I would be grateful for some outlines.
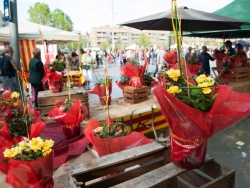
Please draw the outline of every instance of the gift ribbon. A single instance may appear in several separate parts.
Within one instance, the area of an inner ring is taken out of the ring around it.
[[[190,143],[196,144],[200,144],[204,143],[207,139],[202,139],[192,140],[188,140],[181,138],[176,135],[171,131],[170,132],[170,136],[171,136],[177,140],[180,141]]]

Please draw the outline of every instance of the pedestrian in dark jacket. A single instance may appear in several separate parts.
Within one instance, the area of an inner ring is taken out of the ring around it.
[[[44,69],[43,64],[41,60],[41,52],[39,48],[35,48],[34,47],[33,52],[34,57],[30,60],[29,65],[29,70],[30,72],[29,79],[28,79],[35,91],[35,107],[38,108],[37,98],[38,94],[39,91],[43,91],[43,83],[40,81],[43,79],[44,75]]]
[[[9,46],[6,49],[5,53],[5,57],[3,63],[3,67],[1,71],[2,78],[2,82],[3,88],[8,89],[10,88],[12,92],[17,91],[15,92],[19,92],[19,89],[16,82],[16,71],[13,66],[12,63],[14,63],[12,56],[13,56],[14,52],[13,47]]]

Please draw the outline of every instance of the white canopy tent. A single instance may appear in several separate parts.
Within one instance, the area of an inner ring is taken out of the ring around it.
[[[189,48],[187,47],[191,46],[193,45],[189,45],[183,42],[182,43],[182,47],[185,48]],[[177,44],[174,44],[169,47],[172,49],[176,48],[177,50]]]
[[[132,44],[132,45],[125,48],[127,50],[137,50],[135,49],[139,48],[139,46],[135,44]]]
[[[37,44],[41,44],[43,39],[48,44],[69,43],[67,42],[79,41],[79,34],[71,32],[65,31],[51,27],[38,24],[26,21],[22,22],[19,22],[18,25],[19,39],[22,40],[35,40]],[[10,40],[10,31],[9,26],[5,26],[5,27],[0,28],[0,43],[2,44],[5,42],[9,42]]]

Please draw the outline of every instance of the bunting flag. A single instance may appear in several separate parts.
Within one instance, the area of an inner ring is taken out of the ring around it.
[[[21,40],[19,41],[20,47],[20,57],[22,61],[22,66],[25,72],[27,72],[29,69],[29,61],[33,58],[33,54],[32,52],[35,47],[36,47],[36,43],[35,40]]]

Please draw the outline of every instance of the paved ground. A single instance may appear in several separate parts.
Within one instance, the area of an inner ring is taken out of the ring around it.
[[[250,115],[248,117],[223,131],[220,132],[214,135],[209,141],[208,154],[213,157],[218,162],[236,171],[236,183],[235,188],[249,188],[250,186],[250,129]],[[240,146],[241,145],[235,144],[239,141],[243,142],[244,145]]]

